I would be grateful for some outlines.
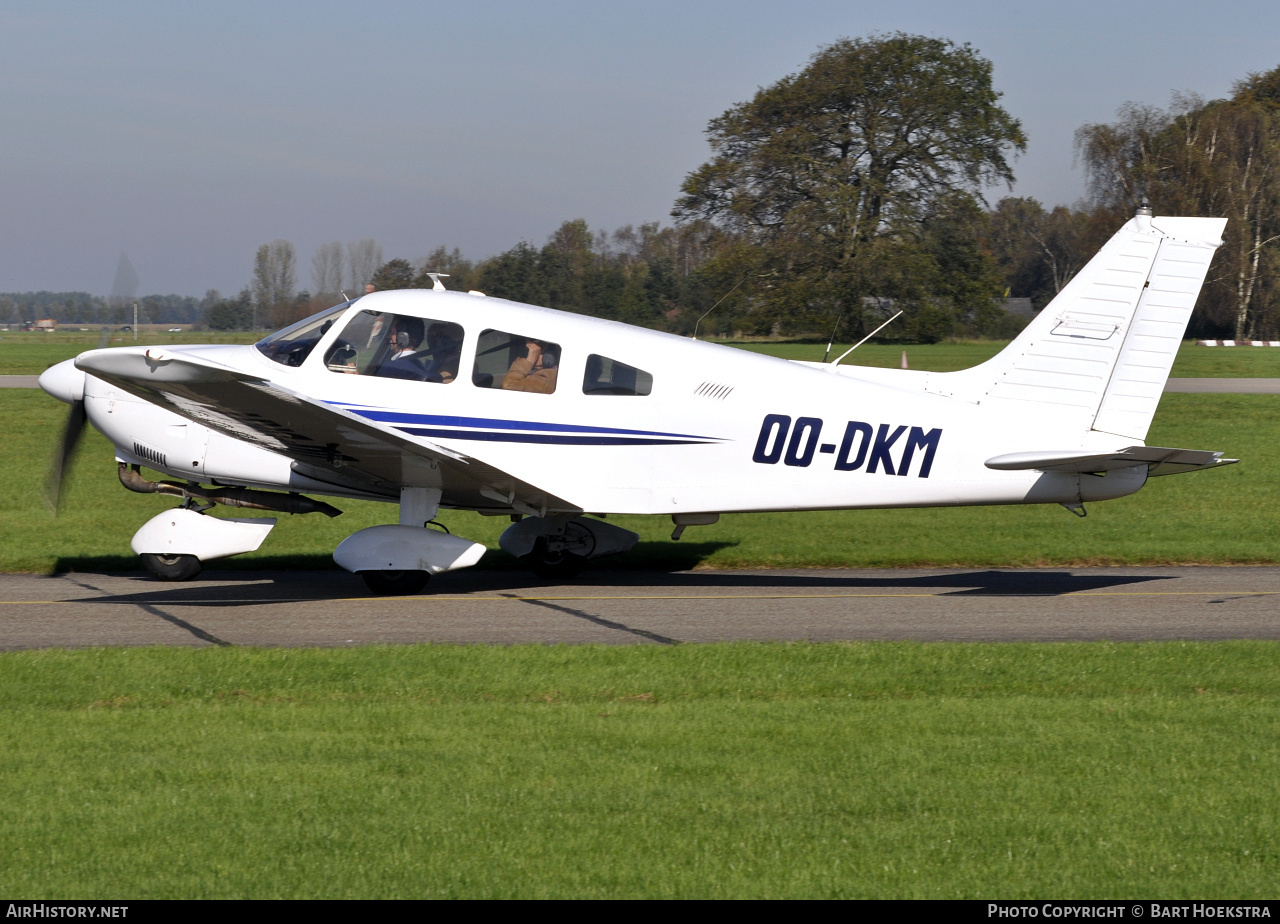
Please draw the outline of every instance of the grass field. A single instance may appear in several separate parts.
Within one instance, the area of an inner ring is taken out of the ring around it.
[[[907,354],[909,368],[931,371],[954,371],[971,367],[992,357],[1008,344],[1003,341],[962,341],[925,345],[868,343],[861,346],[844,361],[848,364],[899,368],[903,351]],[[1172,377],[1280,377],[1280,348],[1212,348],[1196,346],[1195,341],[1184,341],[1171,371]],[[734,344],[746,349],[794,360],[821,361],[826,350],[826,342],[778,342]],[[835,359],[852,344],[833,346],[829,359]]]
[[[487,648],[439,646],[338,650],[166,649],[53,651],[0,653],[0,891],[18,897],[934,897],[1272,898],[1280,870],[1280,644],[1265,642],[1112,644],[833,644]],[[1057,506],[728,516],[671,544],[666,518],[610,518],[643,534],[641,547],[616,563],[660,567],[1211,562],[1273,563],[1280,496],[1280,414],[1272,396],[1166,395],[1148,443],[1225,450],[1246,462],[1221,471],[1152,480],[1137,496],[1094,506],[1082,521]],[[67,408],[37,391],[0,392],[6,440],[0,452],[0,570],[134,570],[128,537],[171,500],[130,494],[118,485],[107,441],[88,432],[56,521],[38,495]],[[346,534],[396,516],[391,505],[340,502],[344,517],[284,517],[262,552],[230,560],[228,567],[334,567],[329,553]],[[446,512],[451,529],[494,546],[506,521]],[[982,344],[938,344],[934,368],[970,364]],[[900,346],[862,356],[896,366]],[[499,551],[481,566],[516,567]]]
[[[1280,873],[1280,651],[1274,643],[1001,645],[837,644],[489,648],[436,646],[342,650],[130,649],[0,654],[0,856],[0,892],[23,897],[962,897],[1273,898]]]
[[[848,364],[898,368],[905,350],[910,368],[932,371],[952,371],[967,368],[989,359],[1007,344],[1002,341],[965,341],[925,345],[866,343],[844,362]],[[54,334],[31,332],[11,332],[0,334],[0,374],[38,374],[51,365],[97,347],[100,340],[97,332],[60,331]],[[1280,377],[1280,348],[1198,348],[1193,341],[1184,341],[1171,373],[1175,377]],[[113,332],[108,345],[204,343],[252,343],[263,337],[263,332],[168,332],[140,332],[140,340],[134,341],[129,333]],[[728,345],[794,360],[820,361],[826,349],[826,342],[723,342]],[[834,345],[830,356],[833,360],[853,344]]]
[[[640,547],[610,564],[660,568],[957,565],[967,566],[1172,563],[1272,563],[1280,560],[1280,404],[1267,395],[1166,395],[1148,440],[1153,445],[1223,450],[1245,461],[1224,470],[1154,479],[1133,497],[1090,505],[1087,519],[1077,519],[1058,506],[965,508],[726,515],[716,526],[691,528],[679,543],[669,542],[670,520],[663,517],[621,517],[609,519],[642,534]],[[48,461],[66,413],[66,407],[35,390],[0,391],[0,417],[8,437],[0,454],[0,527],[7,539],[0,547],[0,570],[46,572],[54,570],[132,570],[138,566],[127,545],[134,531],[151,516],[175,503],[167,498],[132,494],[118,485],[110,447],[97,432],[87,433],[72,471],[60,515],[52,519],[40,495]],[[396,521],[393,505],[342,501],[343,517],[283,516],[261,551],[229,560],[223,567],[334,567],[329,554],[342,538],[365,526]],[[495,546],[506,519],[445,511],[440,518],[454,531],[491,547],[481,567],[515,567]]]
[[[102,337],[98,331],[83,332],[63,330],[52,334],[41,332],[0,332],[0,374],[38,374],[50,366],[88,350],[98,348]],[[132,333],[113,331],[105,346],[115,347],[156,344],[217,343],[254,343],[264,335],[260,332],[195,332],[169,333],[165,331],[139,331],[139,339],[134,340]]]

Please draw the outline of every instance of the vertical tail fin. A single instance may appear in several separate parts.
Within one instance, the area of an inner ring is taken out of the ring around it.
[[[1123,227],[1004,351],[985,363],[956,375],[957,391],[985,406],[1003,407],[1016,414],[1053,414],[1056,421],[1067,427],[1107,432],[1136,440],[1144,440],[1215,249],[1220,245],[1225,218],[1154,218],[1140,213]]]

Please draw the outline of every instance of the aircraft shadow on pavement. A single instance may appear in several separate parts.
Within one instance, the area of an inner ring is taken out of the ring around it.
[[[939,596],[1051,596],[1172,579],[1170,573],[1117,573],[1104,569],[1075,572],[1068,570],[1039,570],[954,569],[939,573],[921,573],[919,568],[899,575],[883,569],[868,573],[854,571],[696,571],[674,572],[598,568],[585,570],[574,582],[541,579],[524,570],[470,570],[435,576],[422,597],[504,593],[567,596],[607,593],[609,588],[666,592],[733,591],[814,592],[937,591]],[[254,606],[373,596],[357,576],[332,569],[325,571],[211,571],[185,584],[160,583],[141,573],[128,575],[131,586],[125,593],[106,593],[96,601],[105,603],[224,607]],[[91,574],[65,575],[84,587],[92,586]]]
[[[876,569],[870,574],[853,569],[800,571],[753,570],[749,571],[690,571],[675,573],[633,570],[598,570],[584,572],[575,583],[580,586],[651,587],[657,589],[703,589],[846,590],[922,590],[952,588],[946,595],[1013,596],[1052,596],[1173,578],[1170,574],[1117,574],[1094,570],[1078,573],[1068,570],[980,570],[948,569],[943,573],[919,574],[933,569],[918,568],[896,574],[890,569]],[[537,586],[536,580],[526,575],[521,586]],[[477,581],[476,591],[486,590],[484,582]]]

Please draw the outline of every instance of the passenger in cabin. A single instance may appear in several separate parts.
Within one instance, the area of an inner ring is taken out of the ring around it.
[[[526,355],[518,358],[512,363],[509,370],[502,380],[502,389],[547,394],[555,392],[558,369],[558,348],[552,344],[544,344],[531,340],[526,342]]]
[[[423,379],[425,371],[423,364],[416,358],[415,354],[423,339],[423,322],[421,318],[407,317],[396,317],[392,327],[392,338],[388,345],[392,352],[390,358],[381,365],[376,374],[380,376],[415,380],[419,381]]]
[[[427,347],[432,359],[425,364],[424,379],[429,382],[450,383],[456,378],[459,368],[462,342],[460,337],[455,335],[455,331],[460,331],[457,325],[440,322],[434,322],[427,328]]]

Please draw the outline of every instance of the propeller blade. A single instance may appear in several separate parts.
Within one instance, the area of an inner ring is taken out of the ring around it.
[[[60,493],[66,470],[69,465],[82,434],[87,420],[84,401],[80,400],[72,403],[60,442],[52,463],[46,488],[46,498],[53,513],[57,514]]]

